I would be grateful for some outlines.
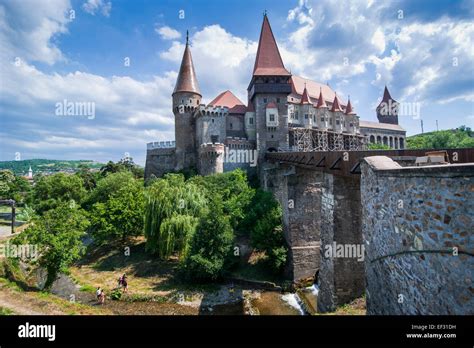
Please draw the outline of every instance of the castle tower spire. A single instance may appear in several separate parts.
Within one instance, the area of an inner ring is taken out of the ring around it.
[[[398,124],[398,111],[399,103],[392,98],[388,89],[386,85],[385,86],[382,100],[377,107],[376,110],[377,117],[380,123]]]
[[[180,92],[197,93],[200,97],[201,95],[194,67],[190,48],[189,43],[189,34],[187,30],[186,40],[186,44],[178,76],[173,94]]]
[[[312,104],[310,100],[306,86],[306,82],[305,84],[304,91],[303,90],[302,98],[300,104]]]
[[[345,114],[348,115],[353,115],[357,114],[355,113],[350,101],[350,95],[348,98],[348,102],[346,107],[346,111]]]
[[[341,109],[336,93],[334,99],[331,110],[333,112],[338,111],[342,111],[342,107]]]
[[[265,11],[256,58],[252,76],[260,76],[264,75],[269,76],[290,76],[289,71],[284,66],[281,56],[266,13]]]
[[[317,108],[327,108],[327,105],[323,97],[322,90],[321,86],[320,89],[320,93],[317,105]]]

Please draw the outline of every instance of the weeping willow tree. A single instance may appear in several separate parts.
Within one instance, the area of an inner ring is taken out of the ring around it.
[[[185,182],[183,175],[177,174],[168,174],[164,178],[154,181],[152,185],[148,187],[146,192],[144,233],[147,239],[146,247],[148,251],[157,254],[160,258],[165,259],[169,257],[172,253],[178,252],[181,257],[185,256],[187,252],[188,242],[194,233],[196,229],[198,222],[207,204],[203,191],[197,185],[190,182]]]

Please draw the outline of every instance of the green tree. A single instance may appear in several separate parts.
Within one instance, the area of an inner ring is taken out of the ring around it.
[[[407,138],[407,145],[409,149],[435,149],[458,148],[470,148],[474,147],[474,138],[471,129],[465,126],[462,126],[454,130],[445,130],[421,134]]]
[[[123,243],[130,237],[139,235],[143,233],[144,199],[144,190],[142,180],[134,179],[130,173],[116,173],[108,176],[100,182],[101,186],[96,189],[104,193],[104,187],[110,188],[118,182],[117,178],[122,179],[120,185],[116,190],[107,192],[107,195],[100,196],[100,200],[92,205],[89,216],[91,224],[89,230],[90,233],[96,242],[101,243],[112,241],[119,240]],[[95,194],[96,198],[99,195]]]
[[[196,280],[214,280],[220,277],[226,269],[227,261],[230,259],[234,237],[232,227],[228,216],[224,215],[223,211],[223,207],[219,197],[215,196],[211,201],[210,208],[207,212],[200,220],[199,226],[193,235],[190,244],[190,249],[182,264],[182,269],[188,278]]]
[[[223,204],[223,213],[229,216],[231,225],[235,230],[244,218],[247,210],[249,209],[249,205],[256,191],[249,186],[246,173],[241,168],[230,172],[207,176],[196,176],[190,179],[190,181],[205,189],[207,195],[212,197],[218,194]]]
[[[83,186],[83,179],[75,175],[70,175],[63,173],[58,173],[53,175],[40,177],[35,184],[33,192],[33,200],[35,211],[41,214],[50,209],[52,209],[58,206],[62,203],[67,202],[80,204],[86,195],[86,191]]]
[[[389,146],[381,143],[372,143],[368,144],[368,149],[371,150],[391,150],[393,149]]]
[[[144,178],[144,169],[135,164],[131,157],[127,157],[122,159],[116,163],[110,161],[105,165],[101,167],[100,172],[100,176],[106,176],[111,173],[115,173],[124,171],[128,171],[132,173],[136,178]]]
[[[91,167],[86,164],[82,163],[78,165],[78,170],[76,174],[77,175],[82,179],[84,184],[84,188],[88,191],[90,191],[95,188],[99,179],[100,175],[101,174],[92,172]]]
[[[1,170],[0,173],[0,198],[5,199],[11,199],[10,193],[10,189],[15,179],[14,173],[9,170]]]
[[[287,249],[282,228],[282,212],[280,207],[276,206],[265,212],[263,216],[256,222],[254,227],[251,232],[251,245],[256,249],[260,251],[264,251],[268,259],[269,264],[276,273],[281,272],[286,262],[287,254]]]
[[[167,174],[164,178],[155,180],[146,190],[145,199],[145,223],[144,232],[147,240],[146,245],[147,250],[158,255],[162,259],[168,258],[172,253],[177,252],[183,256],[186,251],[188,241],[192,236],[197,225],[198,220],[206,206],[207,202],[202,189],[192,182],[185,182],[183,174]]]
[[[68,273],[68,267],[82,255],[84,251],[84,247],[81,238],[83,236],[88,225],[88,222],[83,213],[83,211],[66,203],[59,203],[56,207],[45,212],[43,216],[34,218],[32,224],[21,234],[13,240],[13,244],[20,244],[29,243],[38,247],[39,258],[36,262],[41,266],[45,268],[47,272],[47,278],[45,287],[49,288],[56,279],[59,273]]]

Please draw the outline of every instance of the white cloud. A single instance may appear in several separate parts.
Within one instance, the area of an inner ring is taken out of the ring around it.
[[[97,0],[87,0],[82,6],[83,10],[88,13],[92,15],[95,15],[96,13],[100,13],[106,17],[109,17],[112,8],[112,4],[111,1]]]
[[[45,63],[51,65],[58,61],[66,59],[55,43],[51,42],[51,38],[57,35],[67,33],[67,25],[70,21],[68,13],[71,7],[69,0],[59,0],[44,2],[39,7],[37,1],[31,0],[19,1],[5,0],[0,5],[0,59],[5,63],[14,59],[24,61],[36,61]]]
[[[205,27],[193,34],[190,38],[192,54],[198,80],[204,100],[210,101],[219,93],[228,89],[235,93],[245,104],[247,100],[246,89],[250,79],[258,43],[247,39],[238,37],[230,33],[218,25],[205,26]],[[177,41],[173,41],[169,49],[160,53],[160,58],[176,62],[176,70],[178,70],[182,57],[185,45]]]
[[[168,26],[164,26],[155,28],[155,32],[159,34],[162,39],[167,40],[172,40],[177,39],[181,37],[181,33],[174,29]]]

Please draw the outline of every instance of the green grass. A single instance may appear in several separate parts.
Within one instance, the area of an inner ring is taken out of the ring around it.
[[[81,291],[86,292],[95,293],[96,289],[94,286],[87,284],[83,284],[85,285],[81,285],[80,290]]]
[[[13,311],[7,308],[1,307],[0,308],[0,316],[11,315],[15,314],[14,313]]]

